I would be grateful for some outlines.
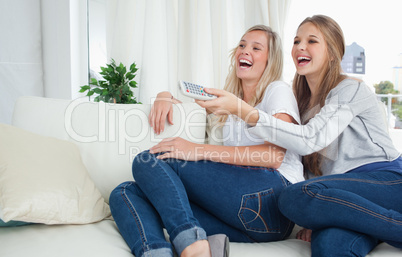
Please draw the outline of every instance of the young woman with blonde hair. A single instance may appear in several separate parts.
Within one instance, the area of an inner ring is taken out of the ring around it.
[[[395,149],[387,132],[387,128],[375,95],[369,87],[362,81],[342,75],[341,62],[345,49],[343,33],[338,24],[331,18],[323,15],[315,15],[304,20],[298,28],[294,42],[292,53],[297,72],[293,84],[293,88],[297,99],[302,121],[301,125],[286,123],[245,104],[241,110],[236,110],[229,105],[216,105],[212,108],[227,111],[238,116],[247,121],[250,133],[304,156],[303,161],[306,171],[318,177],[291,185],[282,192],[279,201],[279,207],[283,214],[302,227],[307,228],[299,233],[299,237],[312,243],[312,256],[322,257],[341,256],[366,256],[381,240],[402,249],[402,197],[394,197],[402,192],[402,155]],[[233,96],[222,94],[221,102],[226,103],[234,100]],[[220,94],[210,89],[209,93]]]
[[[224,145],[195,144],[180,138],[165,139],[149,150],[139,154],[133,162],[133,176],[135,181],[122,183],[110,195],[110,204],[113,216],[121,233],[136,256],[173,256],[173,250],[180,256],[227,256],[223,248],[224,241],[212,240],[206,236],[218,234],[225,234],[234,242],[264,242],[285,239],[291,232],[294,224],[279,212],[277,204],[279,193],[289,185],[303,180],[302,165],[298,155],[244,132],[245,123],[239,119],[224,114],[222,118]],[[267,26],[259,25],[248,30],[243,36],[231,55],[231,65],[225,88],[236,98],[245,103],[265,111],[285,122],[299,122],[297,104],[291,88],[279,80],[282,74],[282,51],[279,36]],[[156,134],[162,133],[166,117],[171,123],[172,111],[172,104],[177,102],[169,92],[163,92],[158,95],[151,112],[149,120]],[[170,237],[170,243],[165,240],[162,229],[165,228]],[[205,101],[196,101],[201,105]]]

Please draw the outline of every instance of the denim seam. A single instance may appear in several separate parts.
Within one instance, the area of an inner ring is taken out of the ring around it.
[[[266,190],[259,191],[252,194],[247,194],[242,196],[242,202],[240,208],[238,212],[238,217],[243,225],[247,231],[250,231],[258,233],[278,233],[278,229],[271,230],[264,218],[261,216],[262,200],[262,196],[265,195],[270,195],[271,198],[274,193],[274,191],[271,187],[270,189]],[[250,208],[245,208],[247,201],[251,199],[256,199],[254,198],[258,198],[259,202],[258,208],[258,212]],[[265,229],[261,229],[248,227],[247,223],[250,223],[259,218],[264,225]],[[246,222],[243,218],[243,214],[242,214],[244,210],[247,210],[253,212],[256,216],[253,220],[249,221]],[[246,200],[245,197],[246,195],[250,196]]]
[[[131,182],[127,184],[121,189],[121,196],[129,209],[137,225],[138,229],[140,232],[142,244],[143,252],[150,250],[145,247],[144,246],[147,241],[146,235],[145,235],[143,226],[141,222],[138,217],[138,214],[134,206],[127,196],[126,191],[126,189],[128,186],[134,184]]]
[[[290,185],[292,184],[279,172],[281,171],[275,170],[277,171],[280,178],[282,182],[282,184],[284,187],[285,188]]]
[[[200,228],[198,229],[203,229],[199,226],[200,225],[193,222],[189,222],[191,223],[187,223],[183,224],[176,228],[169,234],[171,241],[174,241],[179,234],[187,230],[195,229]]]
[[[259,170],[264,170],[272,172],[277,170],[276,169],[270,168],[259,166],[251,166],[243,165],[231,164],[227,164],[225,165],[230,165],[230,166],[242,168],[246,169]]]
[[[374,181],[362,179],[343,178],[337,178],[335,179],[318,179],[305,184],[304,187],[305,188],[309,185],[317,182],[328,181],[342,180],[343,181],[352,181],[368,183],[375,184],[394,185],[401,184],[402,182],[402,180],[386,181]]]
[[[282,240],[283,239],[285,239],[290,232],[288,231],[291,229],[293,229],[293,225],[294,223],[290,220],[288,220],[288,223],[284,233],[283,234]],[[292,184],[293,183],[290,183],[278,170],[279,176],[280,178],[284,187],[285,188]]]
[[[159,167],[160,168],[163,170],[164,174],[166,174],[171,183],[174,184],[170,175],[159,162],[155,162]],[[181,205],[182,209],[184,209],[183,203],[181,198],[179,198],[178,201]],[[183,212],[187,215],[185,215],[188,223],[192,223],[191,222],[186,212]],[[174,187],[174,188],[176,195],[179,195],[179,193],[176,189],[176,187]],[[154,155],[153,158],[156,158]]]
[[[178,255],[180,256],[184,249],[195,242],[201,240],[207,240],[207,236],[206,231],[202,228],[196,225],[194,226],[189,227],[187,226],[191,224],[188,224],[184,226],[181,226],[180,232],[178,234],[176,230],[176,234],[174,238],[175,239],[171,238],[171,242],[172,242]]]
[[[402,225],[402,221],[395,220],[365,208],[353,203],[340,199],[323,195],[318,193],[314,195],[308,188],[308,186],[314,183],[318,182],[335,180],[352,181],[368,183],[374,184],[393,185],[401,184],[402,180],[388,181],[374,181],[359,179],[342,179],[339,178],[335,179],[326,179],[316,180],[309,183],[303,186],[303,192],[311,197],[315,197],[318,199],[343,205],[356,210],[367,214],[393,224],[398,225]]]
[[[292,228],[293,230],[293,225],[294,223],[290,220],[288,220],[288,223],[286,228],[283,234],[282,239],[284,239],[288,237],[290,235],[287,235],[291,233],[290,232],[289,230]]]
[[[357,256],[354,250],[355,244],[359,243],[358,242],[358,240],[359,240],[364,236],[360,235],[358,236],[351,242],[350,247],[350,253],[353,257],[354,256],[358,257],[358,254]]]

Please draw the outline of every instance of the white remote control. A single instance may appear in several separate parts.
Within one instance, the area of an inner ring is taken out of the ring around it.
[[[202,100],[211,100],[217,98],[215,95],[207,94],[209,93],[204,92],[204,87],[203,87],[199,85],[183,81],[179,81],[179,87],[181,88],[181,92],[185,95],[191,97],[195,99]]]

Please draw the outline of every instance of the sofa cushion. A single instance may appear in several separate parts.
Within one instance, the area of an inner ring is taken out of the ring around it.
[[[205,110],[195,103],[186,103],[174,105],[173,125],[166,124],[164,132],[156,136],[148,122],[148,115],[152,104],[110,104],[89,102],[84,99],[68,100],[26,96],[19,98],[15,106],[13,117],[13,125],[41,135],[50,136],[70,141],[77,145],[80,150],[83,162],[96,186],[107,203],[110,193],[116,186],[125,181],[133,180],[131,168],[133,158],[140,152],[148,149],[167,137],[180,137],[196,143],[203,143],[205,139],[205,129],[206,115]]]
[[[110,216],[110,211],[108,206],[90,178],[82,161],[79,150],[75,144],[64,140],[38,135],[10,125],[0,124],[0,217],[5,223],[11,220],[37,223],[54,224],[80,224],[96,222]]]
[[[133,257],[128,246],[119,232],[114,222],[110,220],[104,220],[97,223],[86,225],[59,225],[49,226],[38,224],[27,226],[0,229],[0,256],[9,257],[19,257],[23,256],[38,257],[89,257],[95,256],[98,257]],[[230,257],[311,257],[310,243],[295,239],[294,234],[288,239],[276,242],[262,243],[230,243]],[[385,243],[382,243],[366,256],[368,257],[401,257],[402,250],[393,247]]]
[[[103,220],[103,221],[91,224],[81,225],[53,225],[35,224],[27,226],[0,228],[0,256],[5,257],[20,257],[24,256],[35,257],[134,257],[131,253],[129,248],[124,240],[121,236],[116,226],[112,220]]]

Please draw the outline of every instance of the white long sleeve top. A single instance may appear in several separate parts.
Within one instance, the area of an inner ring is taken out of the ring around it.
[[[270,116],[280,113],[285,113],[293,117],[296,121],[300,123],[299,113],[297,103],[291,88],[289,85],[282,81],[273,81],[266,89],[262,101],[255,107],[265,113],[269,113]],[[247,129],[247,124],[242,120],[240,118],[229,115],[229,116],[222,130],[224,146],[246,146],[263,144],[265,140],[258,136],[248,133]],[[278,170],[289,182],[294,183],[299,182],[304,180],[303,173],[303,166],[301,162],[301,157],[293,151],[287,149],[285,156]]]

